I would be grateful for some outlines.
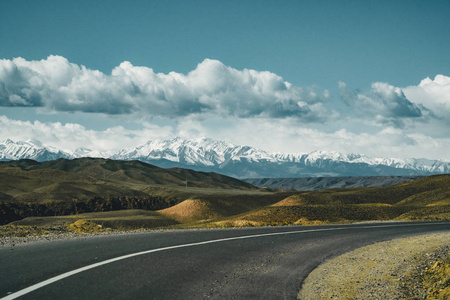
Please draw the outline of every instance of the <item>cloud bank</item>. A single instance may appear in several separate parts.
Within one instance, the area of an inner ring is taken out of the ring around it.
[[[107,153],[112,153],[119,149],[124,148],[124,145],[137,145],[142,144],[153,138],[164,138],[172,136],[174,132],[170,126],[159,126],[147,123],[143,123],[141,128],[132,130],[119,126],[110,127],[105,130],[95,130],[89,129],[80,124],[74,123],[47,122],[33,121],[35,122],[14,120],[4,116],[0,116],[0,141],[10,139],[17,141],[37,140],[45,146],[52,146],[65,151],[73,151],[79,148],[87,148]]]
[[[80,112],[98,122],[105,118],[118,121],[105,130],[90,130],[86,124],[31,121],[21,121],[0,115],[0,140],[8,139],[23,140],[38,139],[45,145],[72,151],[79,147],[85,147],[104,152],[114,151],[127,146],[137,146],[152,138],[169,138],[176,136],[191,138],[205,136],[276,152],[304,153],[316,150],[339,151],[345,153],[355,152],[372,156],[395,157],[421,157],[450,160],[450,131],[450,77],[438,75],[433,79],[425,78],[416,86],[398,87],[382,82],[374,82],[367,90],[352,90],[343,82],[339,83],[339,95],[332,95],[326,90],[294,86],[274,73],[247,69],[237,70],[216,60],[206,59],[187,75],[173,72],[166,74],[154,72],[151,68],[134,66],[128,62],[123,62],[108,74],[71,63],[62,56],[49,56],[46,60],[30,61],[20,58],[0,60],[0,110],[9,111],[4,107],[23,108],[39,108],[51,112]],[[123,126],[118,115],[130,116],[137,125],[130,129]]]
[[[307,123],[334,121],[338,116],[359,119],[381,126],[393,126],[399,128],[418,122],[426,122],[431,118],[445,119],[450,112],[450,78],[443,75],[437,75],[434,80],[426,78],[418,85],[401,88],[380,82],[373,83],[369,91],[350,90],[343,81],[339,83],[340,100],[348,106],[346,110],[338,111],[327,106],[331,97],[329,91],[294,86],[276,74],[266,71],[259,71],[248,69],[239,70],[226,66],[218,60],[206,59],[187,75],[173,72],[167,74],[155,73],[152,68],[135,66],[126,61],[113,69],[110,75],[71,63],[64,57],[51,55],[46,59],[38,61],[28,61],[22,58],[6,59],[0,60],[0,107],[40,107],[50,111],[97,113],[112,115],[127,115],[134,114],[175,118],[193,115],[215,114],[224,117],[281,119],[293,117]]]
[[[226,141],[241,145],[248,145],[272,152],[287,153],[307,153],[315,150],[336,151],[344,153],[359,153],[374,157],[423,158],[450,160],[448,150],[450,146],[450,137],[433,137],[418,133],[408,133],[400,129],[389,127],[373,133],[356,133],[343,129],[328,132],[317,129],[292,126],[293,119],[260,119],[254,120],[250,119],[220,120],[213,118],[202,122],[189,118],[185,118],[175,126],[160,126],[152,124],[143,124],[142,128],[132,130],[119,126],[112,127],[105,130],[91,130],[79,124],[68,123],[64,124],[58,122],[52,123],[35,122],[13,120],[4,116],[0,116],[0,142],[10,138],[16,141],[37,140],[45,146],[52,146],[69,152],[81,147],[105,153],[113,153],[125,147],[134,147],[146,143],[149,139],[158,138],[171,138],[177,136],[188,138],[195,138],[204,136]],[[211,125],[218,122],[224,125],[220,128]]]
[[[177,117],[211,112],[226,116],[235,116],[240,118],[263,117],[277,118],[294,117],[310,122],[321,121],[328,114],[323,104],[328,98],[328,91],[317,92],[311,88],[307,89],[294,86],[275,74],[247,69],[237,70],[227,66],[216,60],[206,59],[198,65],[196,69],[186,75],[174,72],[168,74],[156,73],[151,68],[134,66],[129,62],[124,62],[112,70],[110,75],[71,63],[66,58],[59,56],[49,56],[46,60],[28,61],[22,58],[0,60],[0,105],[8,107],[43,107],[51,110],[60,111],[113,114],[124,114],[141,113],[153,116]]]

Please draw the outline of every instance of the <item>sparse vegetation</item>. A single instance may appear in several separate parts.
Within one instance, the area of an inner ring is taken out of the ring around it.
[[[85,220],[81,219],[74,222],[68,225],[68,229],[74,233],[82,233],[95,232],[99,232],[103,231],[103,230],[102,226],[90,221]]]
[[[269,225],[308,224],[321,224],[341,222],[349,222],[375,220],[450,220],[450,175],[437,175],[428,177],[414,181],[389,187],[367,188],[335,189],[311,192],[303,192],[297,193],[271,205],[229,218],[226,222],[246,221],[254,224]]]
[[[37,227],[41,228],[46,231],[51,232],[57,229],[62,233],[72,232],[76,233],[97,232],[108,230],[130,230],[156,228],[161,228],[178,224],[175,220],[168,218],[154,211],[134,209],[102,212],[87,213],[74,215],[61,216],[31,217],[16,221],[2,227],[12,226],[16,228]]]
[[[8,224],[6,225],[0,226],[0,238],[5,237],[33,237],[45,235],[58,234],[64,234],[69,232],[67,228],[63,227],[44,227],[36,225],[31,226],[23,225]]]
[[[426,290],[426,299],[437,299],[441,300],[450,299],[450,256],[439,259],[434,263],[432,267],[426,270],[423,274],[423,289]]]
[[[54,161],[39,163],[29,160],[25,160],[0,163],[0,225],[31,216],[55,216],[126,209],[135,209],[158,210],[170,207],[197,193],[212,194],[230,193],[238,191],[242,193],[259,191],[250,185],[233,178],[212,173],[205,173],[179,169],[172,169],[166,170],[136,161],[123,162],[101,159],[84,159],[70,160],[61,159]],[[189,187],[185,187],[188,179]]]
[[[353,250],[324,263],[311,272],[303,283],[298,299],[442,299],[449,299],[450,292],[449,233],[439,233],[399,239],[377,243]]]
[[[98,224],[103,228],[128,229],[173,227],[177,228],[281,225],[300,224],[304,225],[377,220],[450,220],[450,175],[432,176],[390,187],[334,189],[311,192],[284,191],[256,188],[232,178],[212,173],[205,173],[179,169],[165,170],[136,161],[128,162],[94,159],[62,160],[40,163],[29,161],[19,161],[0,164],[0,224],[9,223],[22,226],[65,227],[81,219]],[[186,188],[186,178],[189,184]]]

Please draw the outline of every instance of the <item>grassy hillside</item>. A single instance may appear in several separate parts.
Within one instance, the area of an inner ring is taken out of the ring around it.
[[[225,193],[217,193],[213,195],[210,191],[203,194],[197,193],[197,197],[190,197],[183,201],[168,208],[156,211],[137,209],[84,213],[69,215],[29,217],[9,223],[8,225],[0,226],[0,236],[15,233],[23,236],[37,234],[44,234],[54,232],[75,232],[102,231],[107,229],[120,230],[126,230],[156,228],[178,228],[193,227],[213,221],[256,209],[278,202],[291,194],[289,193],[271,193],[258,191],[254,192],[245,191],[240,193],[232,189],[229,194]],[[78,221],[82,221],[80,226]]]
[[[259,193],[258,189],[249,184],[230,177],[212,173],[205,173],[175,168],[171,169],[163,169],[137,161],[117,161],[102,159],[83,158],[72,160],[62,159],[40,163],[30,160],[23,160],[0,163],[0,225],[29,216],[40,216],[63,215],[124,209],[140,209],[155,210],[167,208],[198,194],[219,194]]]
[[[313,224],[336,222],[348,222],[374,220],[450,220],[450,175],[437,175],[389,187],[369,188],[337,189],[309,192],[297,193],[269,206],[223,220],[218,223],[239,224],[243,222],[248,224],[259,225]]]
[[[235,179],[224,176],[179,169],[165,170],[138,162],[121,162],[99,159],[83,159],[74,161],[60,160],[41,164],[31,161],[20,161],[0,165],[0,215],[4,223],[14,221],[11,226],[39,226],[49,228],[66,228],[63,230],[104,230],[104,228],[125,229],[169,227],[173,228],[309,224],[379,220],[450,220],[450,175],[438,175],[387,187],[337,189],[303,192],[287,191],[283,192],[266,189],[257,189]]]
[[[116,161],[107,159],[91,158],[82,158],[73,160],[61,159],[40,163],[30,160],[25,160],[6,162],[0,163],[0,171],[2,176],[12,174],[16,176],[23,176],[36,182],[43,183],[54,180],[67,182],[80,181],[91,184],[128,183],[137,183],[151,185],[186,186],[186,180],[189,187],[237,189],[256,189],[252,185],[230,177],[214,173],[207,173],[184,169],[175,168],[169,169],[164,169],[138,161]],[[24,184],[28,185],[29,181]]]

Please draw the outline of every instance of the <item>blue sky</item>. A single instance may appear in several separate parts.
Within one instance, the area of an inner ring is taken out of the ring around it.
[[[0,93],[0,139],[39,139],[43,144],[71,148],[86,146],[104,151],[120,148],[119,139],[129,148],[151,138],[208,136],[279,152],[305,152],[319,150],[365,153],[372,156],[395,157],[424,157],[450,160],[449,148],[450,78],[450,1],[11,1],[0,1],[0,36],[1,40]],[[77,138],[67,141],[74,134]]]

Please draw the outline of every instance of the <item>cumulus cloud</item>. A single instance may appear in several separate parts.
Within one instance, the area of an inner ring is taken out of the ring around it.
[[[40,139],[44,145],[72,151],[81,146],[95,150],[108,152],[141,144],[152,138],[169,138],[177,135],[188,138],[207,136],[235,143],[248,145],[275,152],[305,152],[320,150],[361,153],[373,156],[396,157],[421,157],[449,159],[450,138],[447,130],[450,123],[450,77],[438,74],[434,79],[426,78],[417,85],[401,88],[375,81],[367,91],[351,90],[343,83],[339,83],[340,99],[344,102],[336,103],[327,90],[294,86],[276,74],[247,69],[238,70],[225,65],[219,61],[206,59],[193,70],[186,74],[171,72],[167,74],[157,73],[150,68],[134,66],[129,62],[123,62],[108,74],[71,63],[62,56],[50,56],[42,61],[30,61],[20,58],[0,60],[0,108],[4,112],[19,111],[26,107],[34,107],[53,112],[88,112],[79,120],[74,116],[74,123],[49,123],[37,121],[18,121],[0,115],[0,140],[11,138],[17,140]],[[111,128],[103,130],[93,130],[76,123],[91,120],[82,124],[93,124],[99,117],[108,119]],[[63,115],[57,118],[36,115],[36,119],[67,121]],[[122,120],[131,120],[131,129],[120,126]],[[118,116],[111,119],[110,115],[130,115],[134,118]],[[151,119],[153,124],[144,123]]]
[[[0,105],[8,107],[19,106],[43,106],[41,93],[43,89],[43,83],[38,80],[33,80],[35,73],[30,70],[21,70],[14,61],[4,60],[0,60]],[[33,81],[33,87],[31,87],[30,81]]]
[[[371,85],[371,91],[364,93],[357,91],[352,91],[348,89],[345,83],[340,82],[339,87],[342,101],[348,105],[357,117],[365,118],[378,124],[399,127],[403,127],[412,120],[424,120],[431,112],[423,105],[419,103],[412,103],[405,95],[402,89],[393,86],[386,83],[376,82]]]
[[[406,96],[414,103],[425,106],[431,110],[435,116],[444,120],[448,123],[450,123],[450,77],[442,75],[436,75],[434,80],[427,78],[422,80],[418,86],[409,86],[403,89]]]
[[[239,70],[229,67],[216,60],[206,59],[186,75],[174,72],[166,74],[154,72],[151,68],[134,66],[129,62],[124,62],[112,70],[110,75],[71,63],[66,58],[59,56],[50,56],[46,59],[38,61],[27,61],[21,58],[10,60],[0,60],[0,106],[41,107],[58,111],[69,111],[92,112],[110,114],[126,114],[139,113],[155,116],[175,117],[212,112],[223,116],[235,116],[240,118],[263,117],[276,118],[295,117],[308,122],[322,121],[328,113],[324,103],[329,97],[328,91],[317,91],[313,88],[303,88],[294,86],[273,73],[247,69]]]

